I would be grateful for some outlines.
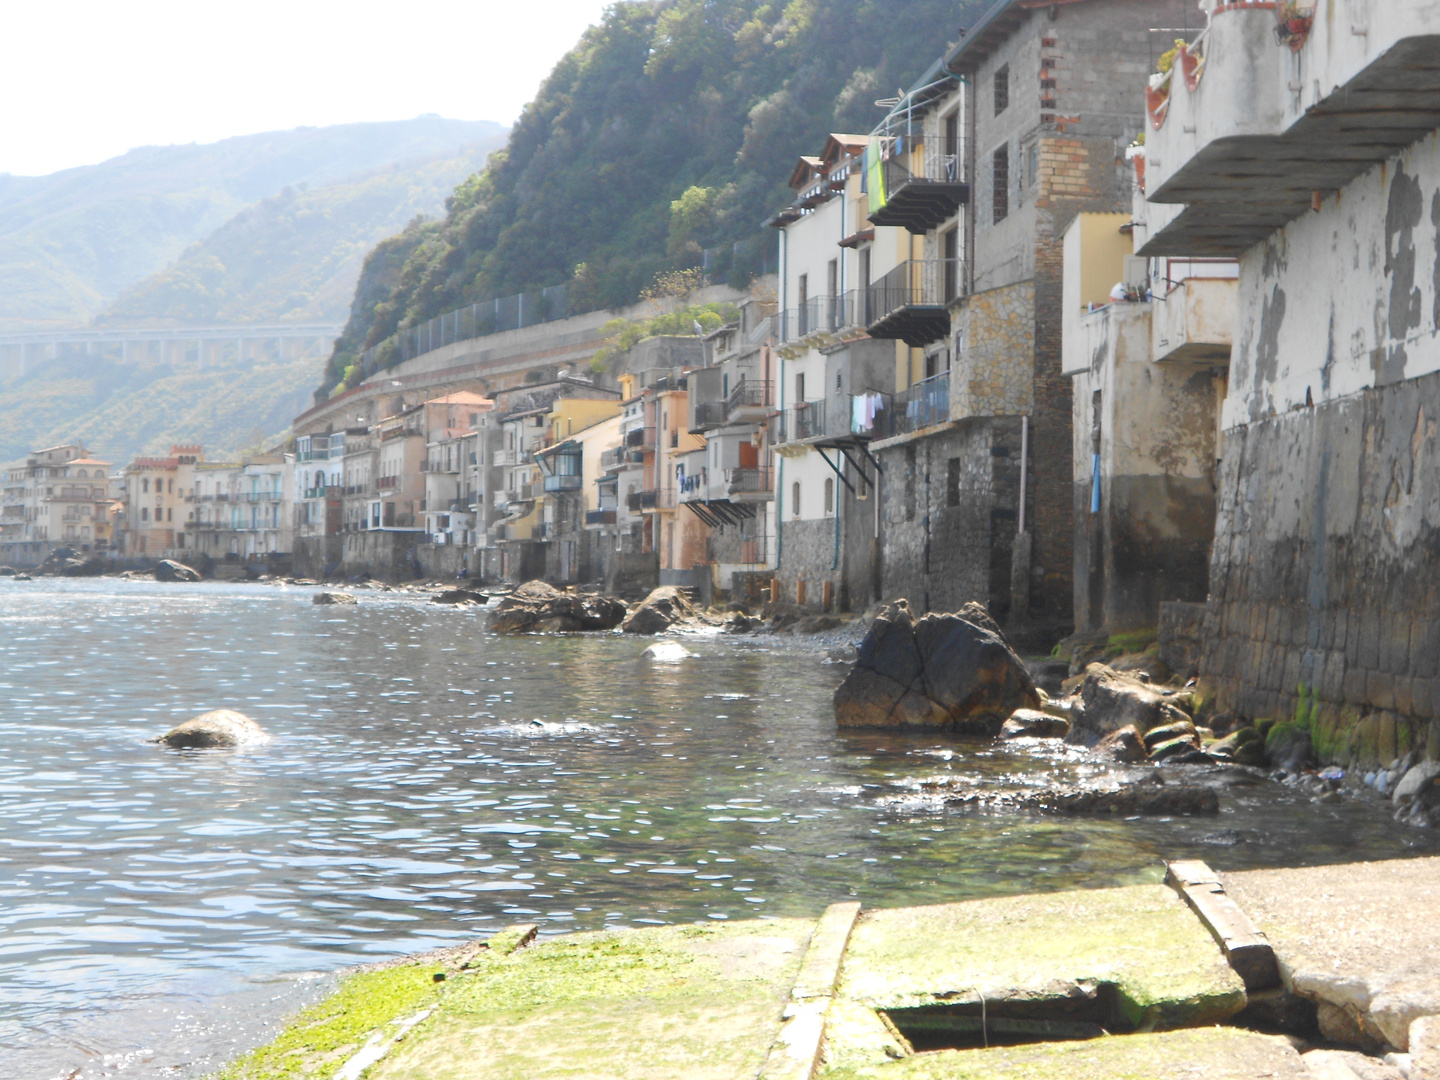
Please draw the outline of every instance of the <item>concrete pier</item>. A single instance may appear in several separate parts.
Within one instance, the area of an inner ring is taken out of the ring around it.
[[[857,903],[835,904],[818,919],[776,919],[584,933],[535,940],[533,926],[516,927],[489,940],[346,977],[336,995],[297,1018],[280,1038],[228,1067],[223,1077],[319,1076],[377,1080],[488,1080],[492,1078],[756,1078],[774,1080],[1182,1077],[1400,1080],[1427,1077],[1440,1049],[1440,948],[1440,858],[1219,875],[1196,863],[1174,864],[1165,884],[976,900],[928,907],[862,911]],[[1281,986],[1265,987],[1258,972],[1278,972]],[[1255,958],[1274,948],[1268,967]]]

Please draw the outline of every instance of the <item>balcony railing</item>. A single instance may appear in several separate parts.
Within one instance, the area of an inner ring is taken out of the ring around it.
[[[590,510],[585,513],[585,525],[590,526],[612,525],[616,523],[617,517],[617,509],[613,507]]]
[[[671,487],[661,489],[650,489],[631,492],[627,498],[627,507],[632,512],[639,512],[649,510],[674,508],[677,504],[676,490]]]
[[[898,154],[881,165],[882,191],[869,193],[871,209],[869,221],[878,226],[900,226],[915,234],[925,234],[955,215],[961,206],[969,201],[970,187],[962,178],[962,169],[958,147],[947,153],[942,143],[927,144],[916,154]]]
[[[722,426],[726,423],[728,411],[727,402],[723,401],[698,402],[695,409],[696,430],[705,430]]]
[[[543,478],[543,489],[545,493],[562,493],[575,492],[581,490],[583,486],[583,476],[577,475],[548,475]]]
[[[949,372],[943,372],[912,385],[909,389],[886,399],[885,407],[875,416],[875,435],[879,438],[887,438],[920,430],[946,421],[949,417]]]
[[[750,380],[742,377],[737,385],[726,398],[725,404],[727,419],[735,419],[737,415],[750,411],[769,409],[773,396],[773,382]]]
[[[628,449],[635,450],[653,449],[656,445],[656,429],[652,427],[641,427],[632,429],[625,434],[625,445]]]
[[[396,476],[378,478],[377,486],[380,491],[386,491],[393,490],[399,487],[401,483],[401,478]]]
[[[725,470],[729,494],[747,496],[768,495],[773,492],[773,471],[769,468],[745,467]]]
[[[600,459],[600,468],[602,472],[608,472],[618,470],[628,463],[628,450],[624,447],[615,447],[602,452]]]
[[[872,338],[903,340],[908,345],[919,347],[941,339],[949,333],[950,321],[947,305],[962,294],[964,285],[963,262],[957,259],[930,259],[904,261],[865,290],[867,329]]]
[[[863,325],[862,312],[857,308],[863,305],[863,297],[854,291],[843,295],[810,297],[802,304],[775,315],[775,332],[780,343],[798,341],[813,334],[833,334],[845,329]]]

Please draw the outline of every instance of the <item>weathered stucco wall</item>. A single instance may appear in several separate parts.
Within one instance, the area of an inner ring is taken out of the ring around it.
[[[1202,601],[1206,596],[1215,508],[1214,478],[1217,402],[1224,385],[1223,370],[1209,365],[1151,362],[1151,305],[1121,303],[1080,317],[1081,336],[1091,350],[1089,366],[1074,377],[1073,501],[1075,529],[1075,607],[1077,627],[1119,630],[1156,626],[1161,601]],[[1099,508],[1094,510],[1094,455],[1100,455]]]
[[[1440,307],[1440,151],[1432,134],[1251,250],[1243,257],[1230,394],[1226,401],[1223,463],[1201,673],[1217,707],[1247,716],[1296,719],[1311,729],[1318,749],[1329,760],[1383,761],[1430,737],[1440,709],[1440,447],[1440,349],[1435,336]]]
[[[1339,399],[1371,386],[1383,386],[1440,369],[1435,333],[1440,316],[1440,265],[1436,259],[1440,214],[1440,143],[1434,133],[1397,158],[1364,174],[1338,195],[1326,199],[1321,212],[1298,219],[1242,257],[1230,396],[1225,405],[1224,424],[1229,428],[1306,405]]]

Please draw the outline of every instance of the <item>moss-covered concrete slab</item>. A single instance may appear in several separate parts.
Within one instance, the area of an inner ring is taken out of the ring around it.
[[[1180,1080],[1253,1080],[1262,1076],[1278,1080],[1316,1080],[1286,1039],[1230,1028],[1211,1027],[1168,1032],[1111,1036],[1083,1042],[1045,1043],[1024,1046],[924,1053],[894,1061],[854,1067],[831,1068],[821,1074],[824,1080]]]
[[[1333,1040],[1366,1046],[1382,1042],[1402,1051],[1408,1046],[1408,1027],[1418,1017],[1440,1013],[1440,857],[1296,869],[1264,870],[1221,874],[1227,891],[1270,940],[1289,988],[1320,1003],[1321,1030]]]
[[[639,1080],[664,1077],[726,1080],[757,1075],[776,1036],[814,921],[778,920],[581,934],[537,942],[508,956],[485,956],[466,973],[447,981],[438,1011],[368,1074],[371,1080],[523,1080],[556,1077]]]
[[[1237,1013],[1246,1003],[1243,986],[1202,924],[1173,891],[1160,885],[987,899],[947,905],[864,912],[851,935],[839,988],[839,996],[883,1010],[978,1002],[981,994],[989,1001],[1073,997],[1108,984],[1117,988],[1124,1020],[1130,1025],[1170,1027],[1216,1022]]]

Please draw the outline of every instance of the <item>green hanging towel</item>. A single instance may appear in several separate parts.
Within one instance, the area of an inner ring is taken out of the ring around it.
[[[887,204],[882,158],[881,138],[871,135],[866,152],[866,168],[868,195],[869,199],[868,205],[869,211],[873,213],[883,208]]]

